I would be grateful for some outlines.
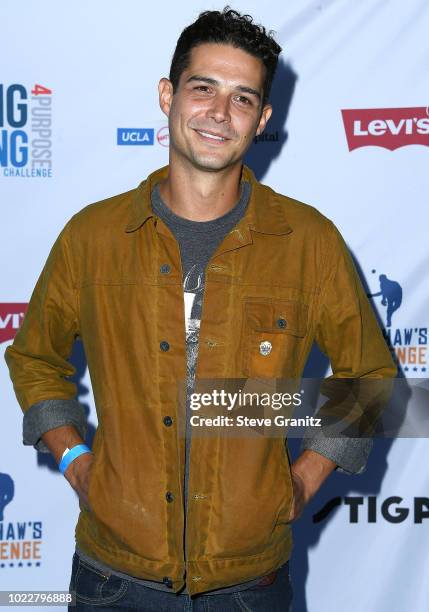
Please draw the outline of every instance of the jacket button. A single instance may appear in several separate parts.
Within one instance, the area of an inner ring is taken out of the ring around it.
[[[172,418],[169,416],[165,416],[163,419],[164,424],[167,426],[171,426],[173,422]]]
[[[160,267],[160,272],[163,274],[168,274],[171,270],[171,268],[169,264],[162,264]]]
[[[168,351],[170,347],[169,343],[166,341],[161,341],[160,344],[160,349],[163,351]]]
[[[287,322],[284,318],[280,318],[277,320],[277,324],[279,328],[285,328],[287,326]]]
[[[167,587],[172,588],[173,584],[171,579],[168,577],[163,577],[163,579],[162,581]]]
[[[165,497],[166,497],[167,502],[172,502],[174,499],[174,495],[170,492],[171,491],[167,492]]]

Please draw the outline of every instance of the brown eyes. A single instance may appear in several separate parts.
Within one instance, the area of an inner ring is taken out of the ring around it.
[[[240,104],[246,105],[250,105],[253,103],[246,97],[241,95],[236,97]],[[196,86],[192,89],[199,91],[203,92],[201,93],[206,93],[210,91],[209,87],[205,85],[198,85],[200,86]]]

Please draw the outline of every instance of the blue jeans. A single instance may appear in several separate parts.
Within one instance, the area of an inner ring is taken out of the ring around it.
[[[277,577],[271,585],[255,586],[239,592],[212,595],[202,594],[191,596],[160,591],[114,575],[106,578],[98,570],[79,558],[76,552],[73,556],[72,571],[69,590],[76,592],[76,606],[69,606],[68,611],[113,610],[136,610],[144,612],[292,612],[292,589],[290,581],[288,562],[278,569]]]

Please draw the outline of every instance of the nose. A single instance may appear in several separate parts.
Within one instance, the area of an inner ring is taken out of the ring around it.
[[[213,98],[213,102],[209,110],[209,117],[213,119],[217,123],[230,122],[229,100],[229,96],[219,93]]]

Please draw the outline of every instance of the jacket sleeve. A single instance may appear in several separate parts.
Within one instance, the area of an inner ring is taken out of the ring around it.
[[[76,373],[76,369],[68,360],[71,354],[74,341],[79,336],[78,293],[71,258],[70,220],[58,236],[50,252],[32,293],[26,314],[12,344],[8,346],[4,354],[17,400],[24,414],[23,425],[23,443],[32,445],[43,452],[50,452],[39,438],[43,432],[61,425],[74,424],[84,439],[86,431],[86,416],[83,408],[76,399],[77,389],[76,385],[68,379]]]
[[[41,438],[44,433],[55,428],[66,425],[74,425],[78,431],[83,440],[85,440],[87,431],[87,417],[83,406],[76,400],[51,399],[42,401],[32,405],[25,413],[23,419],[23,444],[32,446],[40,452],[51,452]]]
[[[373,446],[373,440],[368,438],[334,437],[324,437],[320,435],[312,437],[304,437],[301,446],[301,452],[307,449],[315,451],[338,464],[337,465],[336,471],[350,475],[355,474],[359,474],[365,471],[368,458]]]
[[[331,221],[326,220],[328,224],[324,259],[321,270],[320,297],[315,333],[316,343],[329,359],[333,374],[322,383],[321,393],[329,398],[321,408],[318,414],[328,418],[332,415],[346,423],[353,411],[354,431],[372,431],[367,423],[374,423],[389,396],[393,379],[398,372],[361,282],[348,249],[340,233]],[[345,433],[325,434],[330,429],[322,427],[320,431],[303,439],[301,448],[314,450],[336,462],[338,471],[351,474],[363,472],[374,441],[367,432],[357,438]],[[358,393],[344,393],[344,378],[351,384],[358,383]]]

